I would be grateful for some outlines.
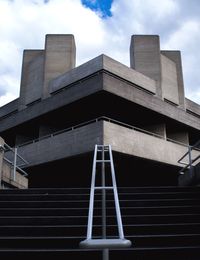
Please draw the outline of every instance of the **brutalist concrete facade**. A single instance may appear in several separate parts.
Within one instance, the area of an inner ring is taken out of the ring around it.
[[[15,174],[14,172],[14,168],[12,164],[14,162],[6,160],[5,153],[6,153],[5,148],[5,144],[4,140],[0,137],[0,189],[3,188],[18,188],[23,189],[28,187],[28,179],[17,169],[15,169]]]
[[[25,50],[23,58],[20,97],[6,105],[0,108],[0,134],[10,146],[17,146],[20,154],[28,161],[29,183],[31,187],[40,186],[68,186],[89,185],[91,168],[92,154],[95,144],[111,144],[114,152],[115,167],[121,186],[148,185],[176,185],[180,166],[177,160],[188,150],[188,144],[193,145],[200,137],[200,106],[185,97],[181,59],[180,51],[160,50],[159,35],[132,35],[130,49],[130,68],[103,54],[75,68],[75,59],[76,49],[73,35],[46,35],[45,50]]]

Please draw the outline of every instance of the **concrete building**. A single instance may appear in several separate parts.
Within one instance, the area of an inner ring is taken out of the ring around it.
[[[131,37],[130,52],[130,68],[103,54],[75,68],[75,43],[73,35],[46,35],[45,50],[25,50],[23,58],[20,95],[17,99],[0,108],[0,174],[1,185],[0,196],[0,257],[8,259],[18,258],[22,260],[31,257],[38,259],[93,259],[114,260],[118,259],[171,260],[196,260],[200,258],[200,190],[199,165],[200,106],[185,97],[180,52],[160,50],[159,37],[152,35],[146,36],[136,35]],[[97,186],[90,189],[93,153],[95,147],[97,155],[96,180],[91,183]],[[187,164],[183,175],[178,172],[184,165],[179,162]],[[112,155],[110,144],[112,148],[115,167],[112,167]],[[116,173],[117,188],[115,184],[114,169]],[[23,176],[25,170],[29,177]]]
[[[95,144],[111,144],[114,154],[114,159],[118,182],[121,186],[154,185],[177,185],[179,172],[182,166],[177,162],[188,149],[188,145],[192,145],[198,141],[200,136],[200,106],[185,97],[181,59],[180,51],[160,50],[159,35],[132,35],[130,49],[130,68],[103,54],[77,67],[75,66],[76,60],[76,47],[73,35],[46,35],[45,50],[24,50],[21,80],[20,97],[0,108],[0,136],[12,147],[17,147],[19,154],[29,162],[25,169],[29,174],[29,187],[65,187],[90,186],[92,154]]]

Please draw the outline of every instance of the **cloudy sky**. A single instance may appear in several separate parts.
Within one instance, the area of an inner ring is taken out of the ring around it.
[[[66,34],[74,34],[76,42],[77,52],[77,66],[102,53],[106,54],[119,61],[129,66],[129,52],[130,38],[132,34],[156,34],[160,35],[161,49],[169,49],[181,50],[183,67],[186,96],[196,102],[200,104],[200,52],[199,48],[200,36],[200,0],[97,0],[0,0],[0,106],[19,96],[20,78],[23,49],[39,49],[44,48],[44,44],[45,34],[61,33]]]

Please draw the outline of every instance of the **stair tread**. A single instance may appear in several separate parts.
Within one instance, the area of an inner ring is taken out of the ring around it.
[[[4,236],[0,237],[0,240],[40,240],[57,240],[74,239],[85,239],[85,236],[80,236],[74,235],[76,236],[26,236],[22,235],[24,236]],[[127,235],[124,237],[129,238],[136,238],[134,239],[141,238],[161,238],[180,237],[200,237],[200,234],[192,233],[186,233],[182,234],[147,234],[137,235],[139,234],[133,235]],[[107,238],[115,238],[119,236],[117,236],[107,236]],[[93,240],[94,238],[98,238],[101,239],[101,236],[93,236]],[[199,242],[200,244],[200,241]]]
[[[75,252],[79,251],[80,252],[84,251],[88,252],[93,251],[101,251],[103,250],[93,249],[86,249],[74,248],[72,249],[64,248],[25,248],[0,248],[0,252],[11,252],[9,251],[18,252],[27,252],[25,251],[32,252],[47,252],[45,251],[52,252]],[[164,246],[152,247],[137,247],[123,248],[123,252],[124,251],[145,251],[162,250],[166,251],[167,250],[175,250],[173,249],[179,250],[196,249],[200,249],[200,244],[199,246],[195,246],[191,245],[192,246],[168,246],[162,247]],[[121,251],[122,249],[113,249],[110,251]]]
[[[63,216],[57,215],[59,216],[0,216],[0,220],[2,218],[58,218],[56,217],[61,218],[83,218],[88,217],[88,215],[82,216],[75,216],[77,215],[69,216]],[[187,216],[200,215],[200,213],[188,213],[184,214],[180,213],[180,214],[175,213],[173,214],[148,214],[132,215],[122,215],[123,219],[125,217],[138,217],[145,216],[143,217],[152,216],[183,216]],[[112,217],[116,217],[116,215],[108,215],[106,216],[110,218]],[[97,218],[100,217],[102,216],[96,215],[93,216]]]
[[[120,202],[130,201],[131,202],[142,202],[161,201],[200,201],[200,198],[168,198],[166,199],[119,199]],[[31,200],[23,200],[25,201],[18,200],[14,200],[10,201],[6,200],[2,200],[0,203],[8,203],[12,202],[17,203],[17,202],[24,203],[39,203],[50,202],[48,203],[55,202],[63,202],[61,203],[70,202],[87,202],[87,204],[89,200],[49,200],[45,201]],[[113,202],[113,199],[108,199],[107,202]],[[101,202],[101,200],[94,200],[97,202]]]
[[[1,207],[0,210],[14,210],[12,209],[21,210],[33,210],[31,209],[38,210],[46,210],[50,209],[57,210],[75,209],[88,209],[88,207],[80,207],[76,208],[64,207],[57,208],[53,207],[46,208],[42,207],[36,207],[38,208],[32,207],[13,207],[11,208]],[[200,207],[200,204],[196,204],[198,205],[168,205],[154,206],[156,205],[150,206],[142,206],[142,208],[174,208],[181,207],[179,208],[194,207]],[[124,206],[119,207],[122,209],[131,208],[141,208],[141,206],[130,206],[132,207]],[[107,207],[107,209],[113,209],[116,207],[112,206],[114,207]],[[101,209],[101,207],[95,207],[95,209]]]
[[[85,225],[8,225],[0,226],[0,229],[5,228],[27,228],[31,227],[38,228],[55,228],[72,227],[86,227],[87,225],[87,224]],[[200,222],[194,223],[189,223],[185,222],[187,223],[163,223],[159,224],[155,223],[149,224],[125,224],[122,226],[127,227],[137,227],[135,226],[141,227],[158,226],[193,226],[200,225]],[[114,225],[108,224],[107,227],[115,227],[118,225]],[[95,227],[101,227],[102,225],[98,224],[100,225],[92,225]]]
[[[41,188],[17,191],[0,191],[0,248],[0,256],[5,256],[9,255],[16,256],[29,256],[32,251],[36,255],[51,255],[51,253],[67,255],[79,253],[81,258],[81,252],[90,252],[99,250],[83,249],[79,249],[79,242],[86,238],[90,188],[71,188]],[[200,253],[200,187],[178,187],[166,186],[164,187],[119,187],[118,190],[120,201],[125,238],[130,239],[134,245],[130,248],[123,249],[129,257],[136,256],[136,258],[149,259],[152,255],[161,256],[160,259],[167,253],[169,257],[194,255],[194,251]],[[114,210],[113,198],[108,195],[107,228],[107,238],[113,238],[114,233],[117,233],[116,216]],[[101,230],[101,200],[98,195],[96,201],[100,201],[95,205],[93,238],[100,238]],[[110,251],[120,251],[123,253],[121,248]],[[115,256],[114,252],[111,256]]]
[[[85,236],[2,236],[4,237],[0,237],[0,240],[61,240],[78,238],[79,239],[85,239]]]
[[[29,197],[36,196],[55,196],[60,197],[64,195],[65,196],[71,195],[73,196],[77,196],[81,194],[79,193],[50,193],[46,192],[42,193],[24,193],[23,190],[16,190],[16,193],[9,193],[10,190],[0,190],[0,195],[5,196],[11,197],[16,195],[17,193],[17,196],[25,196],[25,195]],[[159,195],[167,195],[172,194],[174,195],[181,194],[185,195],[192,194],[194,195],[200,193],[200,189],[199,187],[199,191],[170,191],[166,193],[166,192],[128,192],[120,192],[118,189],[118,194],[121,195]],[[86,192],[88,193],[83,193],[83,195],[90,195],[90,192]],[[111,194],[114,192],[110,192],[109,190],[106,192]],[[99,193],[100,195],[100,192]]]
[[[58,240],[63,239],[61,240],[68,239],[72,239],[76,238],[85,239],[85,236],[2,236],[1,238],[0,236],[0,240],[6,239],[9,240],[17,240],[21,239],[21,240],[25,239],[32,240],[51,240],[53,239]],[[146,235],[127,235],[126,238],[150,238],[175,237],[200,237],[200,234],[197,234],[193,233],[189,234],[185,233],[187,234],[160,234],[152,235],[154,234]],[[116,236],[108,236],[108,238],[114,238],[118,236]],[[99,236],[95,236],[92,238],[100,238]],[[200,241],[199,242],[200,244]]]

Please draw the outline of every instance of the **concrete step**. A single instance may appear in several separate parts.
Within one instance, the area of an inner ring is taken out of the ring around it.
[[[183,246],[199,246],[200,248],[200,234],[168,234],[170,235],[164,234],[159,234],[157,235],[127,235],[126,238],[132,241],[132,244],[136,246],[134,247],[165,247],[166,245],[169,246],[178,246],[176,247]]]
[[[0,226],[7,225],[23,225],[21,224],[28,225],[55,225],[55,223],[58,225],[83,225],[87,224],[88,216],[33,216],[35,217],[29,216],[8,216],[10,217],[4,216],[0,216]],[[135,215],[123,216],[123,225],[136,224],[153,224],[174,223],[188,223],[199,222],[200,214],[172,214],[154,215]],[[107,216],[107,224],[116,224],[116,216],[112,215],[113,216]],[[102,220],[101,216],[95,216],[93,221],[95,225],[101,224],[101,220]]]
[[[145,187],[118,187],[118,192],[121,193],[144,193],[142,194],[149,193],[177,193],[200,192],[200,187],[198,186],[179,187],[177,186],[157,186],[151,187],[147,186]],[[0,195],[3,194],[89,194],[90,192],[90,188],[81,188],[73,187],[71,188],[40,188],[20,189],[22,190],[16,189],[10,189],[0,190]]]
[[[17,236],[12,237],[8,236],[3,237],[2,235],[0,238],[0,248],[5,249],[8,245],[12,248],[18,248],[22,249],[29,248],[35,248],[39,249],[46,248],[53,249],[51,248],[58,249],[71,249],[79,247],[79,242],[85,239],[85,236],[79,236]],[[131,240],[133,245],[137,248],[144,247],[156,247],[175,246],[200,246],[200,234],[172,234],[168,235],[166,234],[162,235],[130,235],[125,237],[130,240]],[[111,235],[110,238],[114,238]],[[99,238],[98,236],[93,238]]]
[[[13,237],[8,236],[4,237],[0,237],[0,248],[3,249],[7,248],[9,244],[9,248],[24,249],[29,248],[38,249],[74,249],[79,247],[79,242],[86,238],[83,236],[43,236],[45,237],[39,236],[17,236]],[[169,247],[200,246],[200,234],[178,234],[168,235],[136,235],[126,236],[127,239],[131,240],[133,245],[137,248],[142,247],[165,247],[166,245]],[[108,238],[113,238],[113,236],[111,237],[108,236]]]
[[[0,190],[0,201],[27,201],[25,200],[32,201],[52,201],[57,200],[55,201],[70,200],[89,200],[90,193],[89,195],[88,191],[87,193],[62,193],[58,194],[48,193],[38,193],[34,194],[30,193],[24,194],[24,192],[19,193],[18,191],[15,195],[15,193],[2,193],[2,195]],[[150,192],[145,193],[123,192],[119,193],[119,199],[122,200],[148,200],[153,199],[151,200],[164,199],[192,199],[196,200],[200,195],[200,191],[198,192],[190,191],[192,192],[154,192],[150,193]],[[107,198],[108,199],[113,199],[113,192],[109,191],[106,192]],[[98,192],[94,194],[97,198],[98,199],[102,198],[101,197],[101,192]]]
[[[48,195],[46,194],[89,194],[90,192],[90,188],[79,188],[73,187],[75,188],[38,188],[20,189],[8,189],[0,190],[0,195],[3,194],[23,194],[40,194],[40,195],[44,194]]]
[[[12,190],[0,191],[0,256],[10,258],[14,256],[23,259],[30,257],[38,257],[42,259],[52,256],[61,259],[67,258],[78,259],[102,259],[102,252],[97,250],[80,250],[79,245],[80,241],[85,239],[86,235],[88,216],[89,194],[89,189],[81,188],[71,188],[69,189],[46,189]],[[136,259],[151,260],[149,259],[170,260],[199,260],[200,252],[200,187],[194,187],[181,188],[177,187],[128,187],[130,188],[120,187],[119,194],[125,237],[131,240],[133,244],[131,248],[124,250],[110,250],[110,260],[125,258],[128,260]],[[118,235],[116,223],[116,219],[112,194],[108,192],[107,213],[107,235],[111,237]],[[101,194],[96,195],[98,200],[95,204],[93,235],[97,237],[101,236]],[[199,254],[196,259],[195,254]]]
[[[163,247],[134,247],[122,250],[114,250],[110,251],[110,258],[111,260],[124,258],[127,260],[131,260],[135,259],[142,260],[191,260],[197,260],[199,259],[200,251],[200,246],[167,246],[167,245]]]
[[[40,207],[36,208],[36,207],[32,208],[28,207],[24,208],[8,208],[4,207],[6,208],[0,208],[0,216],[78,216],[82,215],[87,216],[88,214],[88,209],[87,207],[83,208],[70,208],[72,207],[66,208],[67,207],[59,208],[42,208]],[[136,207],[121,207],[121,211],[123,217],[123,215],[129,216],[127,215],[143,215],[148,214],[146,215],[155,214],[159,215],[166,214],[195,214],[200,213],[200,205],[190,205],[186,206],[182,205],[184,206],[150,206],[142,207],[144,206]],[[110,215],[115,215],[115,209],[114,207],[110,207],[108,208],[107,209],[107,214]],[[94,209],[94,215],[100,215],[101,213],[101,207],[99,207]]]
[[[0,227],[0,237],[10,236],[12,237],[25,236],[29,237],[30,236],[85,236],[87,231],[87,225],[28,225],[5,225]],[[165,235],[188,234],[200,234],[200,223],[182,223],[176,224],[142,224],[124,225],[124,231],[126,236],[137,235],[157,235],[161,234]],[[107,225],[107,235],[110,236],[114,235],[118,235],[117,225]],[[102,234],[102,225],[94,225],[93,230],[93,235],[98,236]]]
[[[134,247],[128,249],[118,250],[110,250],[109,252],[110,260],[123,259],[131,260],[135,259],[140,260],[153,260],[151,259],[158,260],[199,260],[200,250],[199,246],[174,247],[170,247],[164,246],[166,247],[142,247],[138,248]],[[0,257],[10,259],[14,257],[20,258],[22,260],[26,260],[30,257],[40,259],[54,259],[58,258],[59,260],[74,259],[81,260],[85,259],[90,260],[102,260],[102,251],[100,250],[66,249],[31,249],[33,248],[25,249],[16,249],[12,248],[10,249],[0,249]]]
[[[89,194],[1,194],[0,197],[0,201],[40,201],[67,201],[71,200],[74,201],[79,200],[77,201],[84,200],[89,200]],[[99,196],[100,198],[100,195]]]
[[[18,249],[31,249],[29,248],[36,249],[75,249],[79,247],[79,242],[86,238],[83,236],[67,236],[69,237],[64,236],[60,236],[60,237],[56,236],[50,237],[51,236],[44,237],[38,236],[40,237],[32,236],[22,236],[16,237],[18,236],[12,237],[7,236],[5,237],[0,237],[0,248],[3,249],[9,248]]]
[[[56,208],[71,207],[69,208],[88,207],[89,203],[89,200],[85,200],[81,199],[83,200],[49,200],[43,201],[39,200],[35,201],[23,200],[24,201],[18,200],[8,201],[4,200],[0,201],[0,208],[13,208],[11,207],[20,208],[24,208],[28,207],[37,208],[37,207],[42,208],[50,208],[48,207]],[[148,206],[180,206],[185,205],[183,206],[192,205],[196,205],[196,206],[200,205],[200,198],[190,199],[191,198],[188,198],[184,199],[146,199],[134,200],[128,199],[130,200],[120,200],[120,205],[123,207],[134,207],[139,206],[143,207]],[[107,206],[109,207],[114,206],[114,204],[113,200],[107,200]],[[96,199],[95,204],[96,207],[100,207],[102,203],[101,200],[97,200]]]
[[[32,260],[36,258],[39,259],[57,259],[61,260],[72,259],[81,260],[85,259],[90,260],[102,260],[102,251],[100,250],[93,250],[65,249],[36,249],[30,248],[22,249],[11,248],[7,249],[0,249],[0,256],[1,258],[10,259],[16,258],[21,260],[25,260],[30,259],[30,255]]]

